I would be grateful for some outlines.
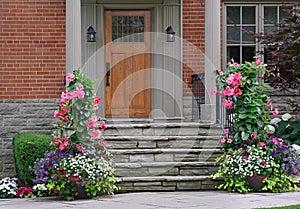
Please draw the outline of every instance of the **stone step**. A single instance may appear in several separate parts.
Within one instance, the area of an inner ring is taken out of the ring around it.
[[[135,149],[156,148],[219,148],[218,139],[221,137],[215,136],[201,136],[197,135],[195,136],[106,136],[105,139],[108,143],[108,148],[115,149]]]
[[[212,136],[213,135],[219,136],[223,133],[221,129],[218,125],[211,123],[206,123],[184,122],[179,123],[139,123],[111,124],[107,123],[108,127],[104,133],[105,136],[172,136],[182,135],[189,136],[202,135],[206,136],[208,135]]]
[[[208,176],[152,176],[148,177],[123,177],[119,179],[121,180],[119,184],[121,188],[120,192],[137,191],[175,191],[198,190],[215,190],[217,185],[219,185],[221,180],[213,180]]]
[[[158,148],[154,149],[109,149],[110,153],[112,153],[114,161],[117,163],[126,163],[147,162],[214,162],[216,157],[218,157],[221,153],[221,149],[163,149]]]
[[[115,171],[116,176],[126,177],[143,176],[161,176],[165,175],[172,176],[194,176],[209,175],[214,174],[217,170],[217,166],[212,162],[143,162],[139,163],[115,163],[116,173]]]

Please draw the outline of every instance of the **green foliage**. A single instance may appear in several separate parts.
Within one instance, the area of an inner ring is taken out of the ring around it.
[[[287,121],[281,120],[277,125],[275,133],[274,133],[276,137],[283,139],[289,143],[291,144],[295,144],[300,145],[300,121],[295,121],[289,120]]]
[[[21,133],[14,136],[13,141],[13,152],[16,170],[17,177],[19,181],[19,184],[29,186],[33,186],[34,173],[30,169],[31,166],[33,166],[33,162],[37,159],[43,157],[46,152],[50,150],[50,146],[49,145],[52,139],[52,137],[48,135],[36,133]]]
[[[246,62],[240,65],[236,63],[228,66],[224,72],[219,72],[219,75],[217,76],[218,84],[222,94],[227,87],[234,88],[228,84],[228,78],[233,75],[240,74],[241,78],[239,82],[239,88],[242,92],[242,94],[237,96],[226,96],[226,99],[233,101],[234,115],[234,133],[233,148],[240,148],[250,138],[252,133],[255,133],[259,136],[255,138],[257,139],[252,139],[250,143],[255,144],[265,138],[264,128],[270,119],[269,112],[267,108],[268,100],[268,96],[264,93],[264,89],[262,86],[268,86],[262,82],[257,82],[257,76],[266,72],[265,66],[261,64],[259,65],[254,62]]]

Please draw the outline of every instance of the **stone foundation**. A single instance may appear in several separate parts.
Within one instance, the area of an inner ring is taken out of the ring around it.
[[[272,102],[275,108],[277,108],[279,110],[279,114],[282,115],[286,113],[289,113],[299,120],[300,120],[300,90],[298,89],[281,90],[277,89],[271,89],[273,90],[268,90],[268,95],[270,95]]]
[[[0,136],[0,178],[8,176],[13,177],[15,174],[13,159],[12,144],[12,138],[17,134],[21,132],[36,132],[40,133],[51,134],[54,130],[54,124],[56,120],[53,116],[54,110],[56,110],[59,100],[55,99],[19,99],[15,100],[0,100],[0,129],[1,127]]]

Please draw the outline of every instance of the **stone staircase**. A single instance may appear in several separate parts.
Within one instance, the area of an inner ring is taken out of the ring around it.
[[[222,132],[218,125],[212,124],[205,124],[190,122],[173,122],[169,123],[148,121],[130,121],[113,123],[108,121],[108,127],[105,132],[105,139],[108,143],[109,151],[113,154],[116,170],[116,176],[120,178],[121,192],[132,191],[151,191],[149,190],[162,191],[191,190],[206,190],[214,189],[219,182],[212,180],[208,177],[218,169],[214,165],[215,158],[221,154],[220,149],[218,146],[218,140]]]

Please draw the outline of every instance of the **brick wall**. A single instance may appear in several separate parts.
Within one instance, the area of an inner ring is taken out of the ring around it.
[[[66,71],[65,68],[66,59],[65,50],[65,29],[66,17],[65,0],[1,0],[0,5],[0,45],[1,49],[0,54],[0,99],[51,98],[58,98],[60,93],[63,89],[63,77]]]
[[[183,25],[183,38],[185,42],[183,45],[183,70],[184,92],[184,96],[192,96],[191,87],[192,87],[191,80],[191,75],[204,72],[204,64],[205,42],[205,0],[183,0],[182,8],[183,12],[182,27]]]

